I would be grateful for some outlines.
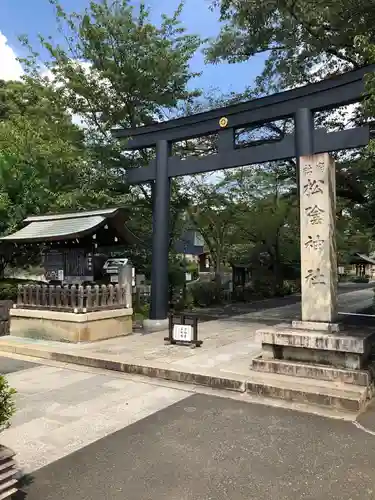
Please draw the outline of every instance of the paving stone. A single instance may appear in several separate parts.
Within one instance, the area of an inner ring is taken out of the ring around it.
[[[106,375],[49,366],[40,366],[29,371],[30,376],[27,383],[22,372],[12,373],[12,386],[19,391],[17,399],[17,412],[10,428],[2,432],[1,443],[17,452],[17,462],[24,472],[34,471],[122,428],[189,396],[189,392],[157,386],[151,384],[113,377]],[[55,383],[60,379],[60,384]]]
[[[24,370],[31,369],[35,367],[39,366],[39,364],[33,362],[15,359],[9,358],[11,357],[0,356],[0,374],[4,375]]]
[[[351,423],[220,398],[195,395],[147,417],[70,455],[33,473],[33,481],[27,489],[27,500],[148,500],[153,499],[184,500],[301,500],[373,500],[375,493],[375,438],[358,429]]]

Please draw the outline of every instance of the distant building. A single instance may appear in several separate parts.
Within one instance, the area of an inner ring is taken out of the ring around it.
[[[199,263],[200,257],[204,252],[205,243],[203,238],[199,232],[193,229],[183,231],[181,238],[175,242],[175,251],[179,254],[184,255],[187,260]]]

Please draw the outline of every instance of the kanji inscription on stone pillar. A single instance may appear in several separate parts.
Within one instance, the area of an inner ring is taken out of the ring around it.
[[[333,159],[326,153],[300,158],[300,224],[301,246],[301,275],[302,297],[302,321],[309,322],[317,322],[334,323],[337,319],[337,264],[335,228],[336,206],[335,164]]]

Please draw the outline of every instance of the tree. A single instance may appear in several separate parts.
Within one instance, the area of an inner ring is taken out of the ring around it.
[[[142,1],[139,9],[135,9],[128,0],[103,0],[96,2],[92,1],[84,12],[66,13],[57,0],[50,0],[56,11],[56,17],[65,45],[55,44],[51,37],[40,36],[41,47],[49,53],[44,65],[52,75],[51,84],[72,113],[78,116],[85,126],[85,143],[95,161],[96,188],[113,198],[112,205],[119,199],[132,207],[134,216],[130,222],[135,232],[140,232],[149,249],[152,230],[152,204],[151,189],[147,186],[129,186],[126,182],[126,169],[148,165],[155,153],[145,150],[140,152],[123,154],[123,144],[112,139],[110,132],[115,127],[135,127],[156,122],[176,113],[181,102],[191,102],[200,94],[199,90],[189,88],[188,83],[198,74],[190,70],[189,62],[201,43],[197,35],[188,35],[179,20],[182,3],[171,17],[163,15],[159,27],[151,23],[149,11]],[[30,48],[30,56],[23,61],[28,75],[44,80],[39,54],[29,46],[25,37],[24,44]],[[178,219],[184,204],[178,182],[174,180],[171,200],[172,228],[178,229]],[[144,262],[149,251],[142,253]]]
[[[108,204],[108,198],[104,193],[92,189],[95,180],[90,157],[87,153],[82,132],[72,121],[57,93],[51,87],[31,78],[27,78],[24,82],[0,82],[0,93],[0,234],[7,234],[18,229],[21,222],[27,215],[44,213],[64,209],[74,209],[96,205]],[[0,272],[10,262],[21,265],[28,263],[39,256],[37,252],[18,246],[16,250],[2,243],[1,252]]]
[[[220,18],[223,24],[220,34],[207,50],[207,58],[213,62],[225,61],[234,62],[247,60],[256,54],[265,53],[267,58],[262,75],[257,80],[257,93],[267,93],[312,82],[337,73],[357,68],[369,62],[367,54],[359,49],[355,40],[358,35],[365,35],[373,43],[375,39],[375,12],[372,0],[346,0],[339,2],[332,0],[273,0],[265,2],[258,2],[254,0],[214,0],[213,6],[220,9]]]
[[[128,0],[102,0],[98,2],[91,1],[88,8],[82,13],[66,13],[57,0],[49,0],[56,10],[56,19],[66,46],[54,44],[51,38],[40,37],[41,46],[50,54],[45,64],[52,76],[55,87],[59,88],[68,108],[82,119],[87,128],[87,134],[92,144],[97,146],[106,161],[115,160],[114,165],[121,169],[132,166],[132,162],[147,164],[149,155],[121,155],[121,148],[115,148],[110,136],[110,130],[115,127],[136,127],[164,119],[167,113],[173,112],[181,101],[188,101],[199,95],[199,90],[188,90],[187,83],[198,74],[189,69],[189,62],[201,43],[199,37],[187,34],[179,22],[182,3],[171,18],[163,14],[160,28],[154,25],[149,20],[150,13],[142,1],[137,13]],[[41,74],[40,55],[30,48],[30,58],[23,60],[29,74],[36,76]],[[27,38],[23,42],[28,45]]]
[[[195,181],[193,189],[194,191],[194,200],[188,208],[188,215],[193,226],[202,235],[212,260],[215,274],[215,280],[220,284],[223,263],[228,261],[228,257],[231,245],[235,243],[236,230],[235,227],[234,214],[235,206],[231,201],[227,193],[218,190],[216,185],[199,181]]]
[[[8,82],[1,85],[1,93],[4,113],[0,123],[0,178],[1,206],[0,229],[2,233],[15,230],[23,218],[28,215],[48,212],[56,209],[88,206],[94,197],[96,203],[101,193],[95,193],[91,188],[92,180],[91,161],[85,147],[83,133],[72,121],[59,97],[52,88],[30,78],[23,82]]]
[[[266,59],[263,71],[256,79],[255,85],[243,94],[243,99],[258,97],[320,80],[374,62],[374,54],[371,49],[375,42],[375,12],[372,0],[345,0],[341,2],[321,0],[273,0],[266,2],[223,0],[214,0],[213,7],[219,9],[222,27],[219,35],[206,50],[207,61],[217,63],[221,61],[233,62],[250,60],[255,54],[264,53]],[[335,153],[337,171],[338,219],[339,244],[341,251],[347,255],[354,240],[362,248],[365,240],[370,243],[375,213],[375,181],[372,150],[358,151],[351,154]],[[318,113],[315,118],[319,125],[328,128],[345,128],[346,123],[359,124],[365,120],[362,107],[355,110],[344,108],[334,113]],[[374,106],[368,103],[367,110],[368,117],[374,116]],[[349,240],[349,235],[354,232],[363,236]],[[374,85],[373,76],[369,76],[368,86]],[[276,131],[275,123],[270,126]],[[279,137],[282,132],[279,125]]]

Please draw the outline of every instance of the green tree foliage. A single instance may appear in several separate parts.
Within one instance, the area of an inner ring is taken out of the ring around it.
[[[16,393],[15,389],[11,388],[8,383],[8,382],[4,376],[0,376],[0,431],[4,430],[10,426],[11,419],[16,410],[14,397]]]
[[[48,57],[44,64],[53,79],[51,84],[67,108],[85,124],[85,144],[91,158],[95,160],[92,171],[95,176],[95,189],[108,195],[115,205],[118,200],[132,208],[131,229],[144,240],[146,246],[138,257],[145,263],[150,260],[150,242],[152,230],[152,212],[151,189],[146,186],[129,186],[126,182],[126,169],[148,165],[155,153],[148,151],[124,154],[122,144],[112,139],[110,130],[117,127],[135,127],[156,122],[177,113],[181,103],[191,102],[201,93],[187,84],[198,74],[190,70],[190,59],[201,44],[199,37],[187,34],[179,20],[182,8],[182,3],[172,16],[163,15],[158,27],[150,21],[150,13],[143,2],[137,10],[128,0],[110,0],[92,1],[84,12],[66,13],[57,0],[49,0],[56,12],[56,18],[64,43],[60,46],[50,37],[39,36],[43,51],[47,51]],[[186,204],[178,182],[173,181],[171,202],[172,229],[179,230],[179,217]],[[30,56],[23,61],[28,75],[33,78],[45,80],[40,54],[29,46],[25,37],[24,44],[30,47]]]
[[[321,0],[273,0],[265,2],[225,0],[214,0],[211,5],[218,10],[222,24],[221,32],[206,50],[206,57],[211,62],[218,63],[222,61],[230,62],[247,61],[257,54],[263,53],[265,58],[264,70],[256,79],[255,84],[243,94],[243,98],[252,98],[310,83],[374,62],[374,53],[371,49],[375,42],[375,12],[372,0],[345,0],[341,2]],[[375,181],[372,150],[360,151],[351,154],[336,153],[338,208],[338,240],[341,257],[345,260],[357,247],[370,249],[374,232],[373,221],[375,214]],[[350,119],[346,108],[334,113],[320,113],[315,117],[316,123],[330,130],[345,128],[345,123],[358,124],[364,120],[363,109],[359,108]],[[371,96],[367,106],[367,113],[370,118],[375,114]],[[374,78],[371,74],[368,79],[368,87],[374,86]],[[296,179],[296,174],[292,170],[290,180]]]
[[[109,131],[115,126],[132,127],[150,124],[165,118],[167,114],[174,111],[180,101],[189,101],[200,93],[196,90],[188,90],[187,83],[198,74],[190,70],[189,61],[201,43],[199,37],[186,34],[179,20],[182,4],[171,18],[163,14],[160,27],[151,24],[149,11],[142,2],[138,11],[126,0],[91,2],[84,12],[67,14],[57,0],[50,0],[56,11],[56,18],[65,46],[55,44],[51,38],[40,37],[41,44],[49,56],[45,64],[53,76],[54,84],[60,89],[67,106],[82,119],[88,129],[91,142],[99,141],[99,145],[108,149],[111,144]],[[31,50],[29,59],[24,61],[30,74],[40,75],[40,55]],[[129,166],[132,155],[115,157],[124,166]],[[137,154],[135,158],[137,167],[141,159]],[[146,154],[143,159],[146,163],[149,159]],[[110,148],[110,156],[115,153]]]
[[[22,82],[2,82],[0,86],[0,99],[2,111],[0,121],[0,227],[1,233],[14,231],[26,215],[43,213],[64,207],[87,206],[91,201],[96,203],[99,194],[91,191],[87,185],[91,182],[90,159],[86,151],[82,131],[72,123],[71,117],[65,110],[64,105],[51,87],[29,78]]]
[[[373,43],[375,39],[375,12],[372,0],[344,0],[340,2],[333,0],[271,0],[263,3],[253,0],[214,0],[213,6],[220,9],[220,17],[224,24],[219,35],[207,52],[208,59],[214,62],[225,61],[234,62],[247,60],[256,54],[265,53],[267,58],[264,70],[257,82],[259,92],[268,92],[316,81],[333,74],[357,68],[369,62],[367,54],[359,49],[354,39],[360,35],[366,35]]]
[[[228,257],[230,253],[231,246],[236,243],[237,231],[235,225],[235,214],[236,206],[231,199],[229,193],[223,191],[216,185],[209,183],[205,183],[199,178],[194,181],[194,200],[188,209],[190,220],[193,226],[203,237],[213,265],[217,282],[220,280],[223,264],[228,261]]]

